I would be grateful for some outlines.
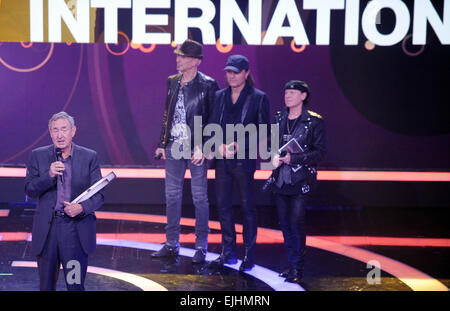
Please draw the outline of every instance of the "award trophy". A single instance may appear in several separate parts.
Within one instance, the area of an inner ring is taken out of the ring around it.
[[[90,198],[99,191],[108,185],[112,180],[116,178],[116,176],[113,171],[106,176],[98,181],[86,190],[71,202],[72,203],[80,203],[89,199]]]

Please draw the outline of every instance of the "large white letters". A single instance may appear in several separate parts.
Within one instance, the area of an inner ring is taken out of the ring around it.
[[[345,18],[345,32],[344,45],[357,45],[359,40],[358,41],[359,35],[359,20],[360,0],[346,0],[346,4],[345,11],[346,9]]]
[[[303,8],[297,7],[296,0],[278,0],[272,16],[268,16],[268,26],[262,39],[263,30],[262,26],[263,12],[269,12],[264,0],[248,0],[247,6],[238,6],[239,0],[222,0],[218,2],[207,0],[75,0],[76,5],[75,17],[65,0],[29,0],[30,10],[30,42],[43,42],[46,37],[44,16],[48,4],[48,42],[61,42],[63,21],[77,42],[84,43],[90,42],[90,35],[92,28],[90,14],[92,8],[104,10],[104,20],[96,23],[103,23],[105,43],[117,43],[119,9],[128,9],[132,11],[132,39],[134,43],[161,44],[181,43],[189,37],[189,30],[194,28],[200,30],[202,44],[215,44],[218,37],[222,44],[234,44],[234,24],[248,45],[275,45],[278,38],[294,38],[296,45],[306,45],[310,44],[302,19],[301,10],[316,10],[316,45],[330,45],[330,27],[345,27],[344,45],[359,45],[360,28],[367,39],[379,46],[391,46],[400,42],[407,36],[408,32],[412,32],[412,43],[416,45],[426,45],[428,24],[442,44],[446,45],[450,44],[450,0],[442,0],[443,12],[437,12],[431,0],[414,0],[414,8],[410,11],[403,0],[372,0],[362,9],[360,0],[303,0]],[[381,33],[377,27],[380,23],[380,12],[384,9],[391,10],[395,16],[394,27],[390,33]],[[168,26],[171,7],[173,2],[174,31],[147,32],[147,26]],[[331,10],[345,10],[345,25],[336,25],[331,22]],[[167,13],[149,14],[149,9],[164,9]],[[219,24],[219,34],[214,32]],[[216,17],[216,8],[220,16]],[[241,7],[247,8],[244,12]]]
[[[336,9],[345,9],[344,0],[330,0],[326,1],[308,0],[304,0],[304,9],[309,10],[313,9],[317,10],[316,29],[316,45],[329,45],[330,37],[330,32],[331,10]]]
[[[91,7],[99,8],[103,8],[105,10],[104,19],[104,43],[117,43],[118,31],[118,8],[131,8],[131,0],[91,0]]]
[[[158,14],[146,14],[146,8],[170,8],[170,0],[133,0],[133,36],[132,41],[136,43],[157,44],[171,44],[171,37],[170,33],[146,33],[146,25],[168,25],[168,15]]]
[[[44,11],[43,0],[30,0],[30,42],[44,42]]]
[[[278,37],[294,37],[295,43],[301,45],[310,43],[307,36],[298,10],[296,4],[294,0],[280,0],[278,3],[270,23],[263,41],[263,45],[274,45]],[[282,26],[286,16],[289,22],[289,26]]]
[[[68,7],[64,0],[48,0],[48,8],[49,42],[61,42],[62,38],[62,21],[64,21],[76,42],[83,43],[89,43],[90,37],[90,0],[77,0],[76,7],[77,16],[76,19]]]
[[[413,30],[413,44],[417,44],[426,45],[427,21],[429,21],[437,36],[442,44],[450,44],[450,1],[444,0],[444,4],[443,21],[441,21],[438,14],[434,8],[432,3],[428,0],[416,0],[414,7]]]
[[[401,41],[407,34],[410,23],[410,15],[407,7],[401,0],[378,0],[369,2],[362,16],[362,28],[365,35],[370,41],[379,46],[389,46],[394,45]],[[389,34],[381,34],[377,28],[377,14],[384,8],[389,8],[394,12],[396,20],[394,30]]]
[[[225,1],[221,1],[221,5],[220,10],[221,14],[220,23],[220,39],[222,44],[233,44],[233,21],[234,21],[248,44],[257,45],[261,43],[261,34],[262,12],[262,0],[249,0],[248,13],[248,23],[246,20],[235,0],[229,0]]]
[[[177,0],[175,3],[175,43],[181,43],[188,38],[188,28],[197,28],[201,30],[203,44],[214,44],[216,43],[214,27],[211,23],[215,16],[215,8],[213,3],[208,0]],[[195,9],[193,8],[202,10],[202,15],[198,17],[188,17],[189,9]]]

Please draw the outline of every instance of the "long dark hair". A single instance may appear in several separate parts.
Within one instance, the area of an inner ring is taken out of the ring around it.
[[[254,81],[253,77],[250,72],[247,77],[246,82],[247,86],[252,87],[254,87],[255,84]]]
[[[246,79],[246,85],[250,87],[254,87],[254,85],[255,85],[253,76],[249,73]],[[227,79],[225,79],[225,82],[227,86],[229,86],[228,83]]]

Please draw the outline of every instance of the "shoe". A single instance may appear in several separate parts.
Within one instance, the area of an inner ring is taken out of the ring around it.
[[[254,262],[247,257],[245,257],[242,262],[239,268],[240,273],[241,272],[250,271],[254,266]]]
[[[289,272],[285,280],[286,282],[295,283],[299,284],[301,280],[303,277],[303,271],[298,269],[292,268]]]
[[[200,249],[197,249],[192,259],[192,262],[195,263],[203,263],[205,261],[206,253],[207,253],[206,249],[202,249],[204,248]]]
[[[242,272],[251,270],[254,266],[254,259],[253,261],[254,255],[254,247],[250,247],[252,248],[245,248],[245,253],[244,258],[240,266],[239,271]]]
[[[158,251],[153,253],[152,254],[151,256],[155,258],[166,257],[174,257],[178,256],[179,251],[179,247],[172,247],[165,245]]]
[[[221,254],[220,256],[210,263],[214,265],[219,265],[221,266],[225,264],[229,264],[232,265],[237,263],[237,257],[236,257],[232,255],[227,255]]]
[[[286,278],[288,275],[290,270],[291,269],[287,268],[286,269],[282,271],[279,275],[279,277],[281,277]]]

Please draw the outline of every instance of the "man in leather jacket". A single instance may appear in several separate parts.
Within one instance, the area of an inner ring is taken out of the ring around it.
[[[250,158],[251,146],[249,142],[253,139],[258,140],[255,136],[259,136],[257,131],[242,139],[236,138],[234,133],[227,133],[223,143],[219,148],[222,159],[215,158],[217,203],[222,235],[222,254],[212,263],[216,265],[233,264],[237,263],[235,225],[232,207],[231,194],[234,181],[238,184],[241,200],[241,206],[243,214],[243,236],[245,251],[244,258],[240,267],[240,271],[247,271],[252,269],[254,265],[254,258],[257,230],[257,214],[253,197],[254,187],[254,174],[256,167],[256,159]],[[227,125],[256,126],[269,124],[269,103],[268,96],[263,92],[253,87],[253,82],[249,69],[249,63],[247,57],[240,55],[232,55],[228,59],[225,69],[228,87],[216,93],[214,110],[212,122],[220,125],[225,133]],[[239,152],[245,156],[239,158]]]
[[[286,281],[298,283],[303,276],[304,257],[306,245],[305,220],[305,214],[307,199],[316,181],[318,162],[322,160],[326,152],[326,139],[324,119],[318,114],[306,109],[310,92],[308,85],[304,81],[292,80],[285,85],[285,108],[275,116],[275,121],[279,127],[279,141],[282,146],[293,139],[297,141],[300,147],[297,152],[288,152],[274,157],[272,164],[277,167],[272,176],[274,180],[271,189],[274,194],[280,225],[282,230],[289,263],[289,268],[279,275],[286,278]]]
[[[197,70],[202,58],[202,44],[189,39],[173,52],[177,55],[176,61],[179,74],[170,76],[167,81],[167,91],[166,104],[163,119],[160,140],[155,153],[155,158],[161,158],[165,160],[166,177],[165,182],[166,210],[167,221],[166,232],[166,243],[160,250],[152,254],[153,257],[177,257],[179,250],[179,240],[183,185],[185,172],[188,167],[192,175],[191,184],[193,202],[195,206],[196,222],[195,230],[196,238],[195,248],[196,252],[192,260],[196,263],[204,262],[207,250],[208,239],[209,204],[207,194],[207,168],[205,158],[201,149],[202,141],[198,142],[193,137],[202,137],[203,128],[207,125],[211,113],[215,92],[219,89],[218,82]],[[194,123],[194,117],[201,118],[201,128],[195,128]],[[202,131],[195,134],[194,131]]]

